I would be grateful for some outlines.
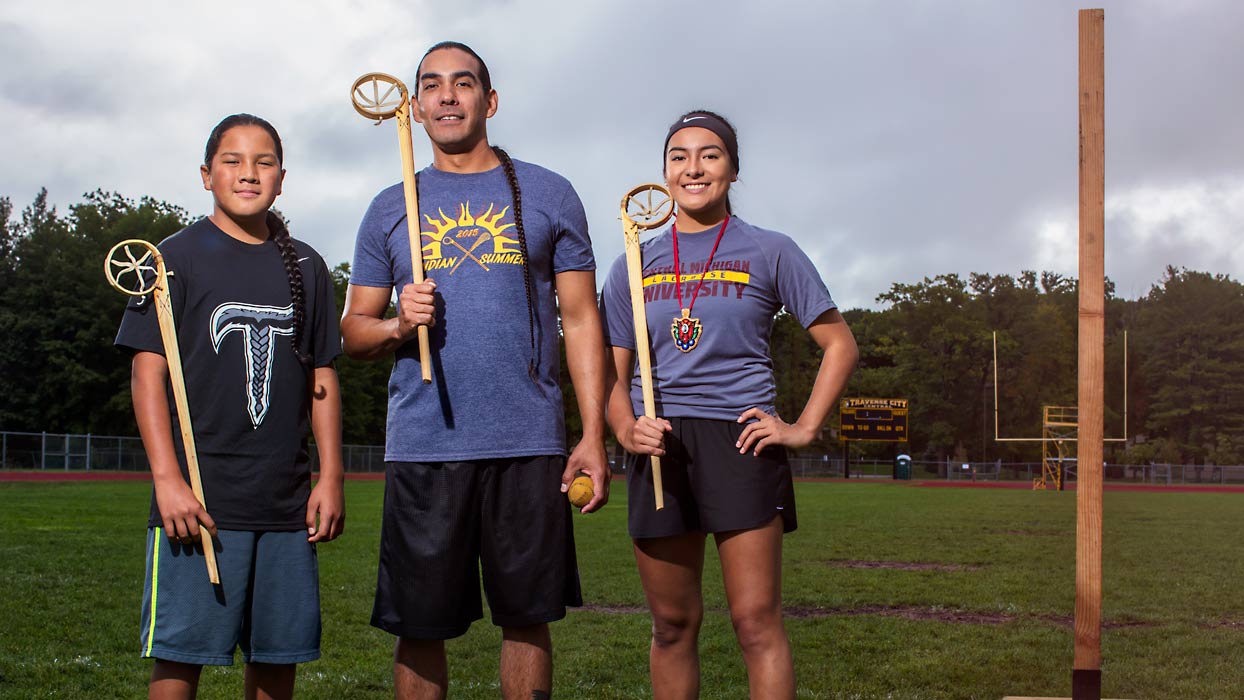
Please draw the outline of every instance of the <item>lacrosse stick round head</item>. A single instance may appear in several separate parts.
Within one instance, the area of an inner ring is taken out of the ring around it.
[[[621,216],[626,227],[641,230],[648,230],[662,226],[674,214],[674,204],[669,190],[658,184],[650,183],[637,186],[626,194],[621,203]]]
[[[379,122],[394,116],[397,112],[409,99],[408,89],[399,79],[389,74],[375,72],[366,74],[357,79],[351,89],[351,99],[356,111],[365,117]]]
[[[162,259],[156,247],[148,241],[137,239],[130,239],[119,242],[111,248],[104,262],[105,274],[109,282],[115,289],[132,296],[143,296],[153,291],[159,284],[162,263]]]

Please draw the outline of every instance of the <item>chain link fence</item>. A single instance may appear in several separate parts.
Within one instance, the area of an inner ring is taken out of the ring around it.
[[[1106,482],[1160,485],[1244,485],[1244,465],[1204,465],[1158,464],[1137,465],[1105,463],[1103,467],[1103,477]],[[913,479],[944,479],[952,481],[1018,481],[1030,483],[1042,476],[1041,462],[964,462],[948,460],[913,462]],[[1069,461],[1067,468],[1067,482],[1074,482],[1076,473],[1074,461]]]
[[[14,470],[64,470],[146,472],[149,467],[141,439],[136,437],[0,431],[0,468]],[[1131,465],[1105,464],[1104,478],[1110,482],[1163,485],[1244,485],[1244,465],[1191,465],[1165,464]],[[911,476],[915,479],[941,479],[953,481],[1020,481],[1030,483],[1041,475],[1041,463],[966,462],[944,461],[912,461]],[[789,459],[795,478],[892,479],[895,474],[895,463],[891,461],[844,461],[841,456],[793,456]],[[379,445],[342,445],[343,461],[347,473],[384,473],[384,447]],[[625,474],[624,458],[616,454],[610,459],[615,473]],[[312,470],[318,468],[318,455],[313,444],[309,448]],[[1068,481],[1074,481],[1074,468],[1070,468]]]
[[[0,431],[0,468],[15,470],[63,470],[145,472],[149,470],[149,464],[140,438],[127,436],[112,436]],[[345,471],[353,473],[384,473],[384,446],[362,445],[343,445],[342,450]],[[314,444],[308,446],[313,471],[318,467],[318,454]]]

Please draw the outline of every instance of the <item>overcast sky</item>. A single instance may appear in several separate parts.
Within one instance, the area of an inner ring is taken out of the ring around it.
[[[197,173],[207,133],[225,115],[246,110],[273,121],[285,141],[286,191],[278,201],[295,235],[316,247],[331,265],[350,259],[358,222],[374,193],[401,178],[394,123],[375,126],[353,112],[347,92],[357,76],[374,70],[412,80],[417,61],[429,44],[449,38],[471,44],[489,64],[501,106],[489,125],[491,139],[521,159],[543,164],[571,179],[585,204],[601,269],[623,252],[617,204],[631,186],[660,179],[661,147],[667,125],[682,112],[703,106],[728,116],[740,131],[741,180],[732,194],[738,214],[755,224],[789,233],[805,248],[843,308],[868,307],[892,284],[950,272],[1077,271],[1077,3],[1050,0],[883,2],[721,0],[709,3],[420,0],[166,3],[7,0],[0,9],[0,193],[21,210],[43,186],[61,210],[95,188],[175,202],[198,216],[212,210]],[[1239,90],[1244,69],[1244,3],[1227,0],[1106,2],[1106,272],[1126,299],[1144,295],[1169,264],[1244,277],[1244,91]],[[421,165],[431,159],[425,136],[417,129],[414,154]]]

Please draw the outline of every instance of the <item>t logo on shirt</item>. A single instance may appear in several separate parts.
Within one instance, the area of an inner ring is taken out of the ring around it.
[[[282,308],[238,303],[226,303],[218,306],[211,315],[209,331],[214,351],[219,354],[222,341],[233,332],[241,332],[243,339],[242,351],[245,359],[247,408],[253,427],[259,427],[268,411],[274,356],[272,345],[276,335],[290,336],[294,333],[292,304]]]

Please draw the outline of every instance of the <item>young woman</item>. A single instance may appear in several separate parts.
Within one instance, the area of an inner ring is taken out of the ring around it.
[[[214,195],[214,212],[159,244],[170,274],[169,286],[207,509],[199,504],[188,484],[184,455],[154,303],[145,296],[127,306],[115,344],[133,354],[132,387],[135,414],[151,467],[153,481],[141,639],[143,656],[155,659],[149,698],[194,698],[202,665],[229,665],[238,646],[246,663],[246,698],[289,698],[293,692],[296,663],[319,658],[320,620],[315,543],[335,539],[344,527],[343,474],[340,452],[340,400],[333,360],[340,350],[333,291],[327,267],[313,248],[292,239],[282,219],[269,209],[281,191],[283,150],[278,134],[266,120],[241,113],[224,119],[210,134],[201,171],[204,188]],[[209,583],[199,539],[205,535],[215,538],[220,585]],[[312,489],[306,444],[308,418],[314,433],[320,458],[318,483]]]
[[[674,225],[643,245],[643,281],[658,419],[643,418],[640,378],[633,375],[635,340],[625,258],[614,263],[600,301],[612,358],[608,380],[607,412],[609,424],[627,452],[629,526],[641,580],[653,619],[650,663],[654,698],[696,698],[699,691],[698,633],[703,616],[701,582],[706,534],[712,533],[717,545],[731,617],[748,672],[752,698],[795,698],[792,656],[781,613],[781,535],[796,528],[792,478],[784,449],[805,446],[817,436],[857,360],[856,342],[810,260],[788,236],[751,225],[732,215],[729,191],[739,172],[738,138],[731,124],[713,112],[695,111],[681,116],[669,129],[664,150],[664,178],[678,208]],[[803,413],[792,424],[775,415],[775,387],[769,343],[774,316],[784,307],[801,322],[825,353]],[[661,456],[665,507],[655,511],[650,455]]]

